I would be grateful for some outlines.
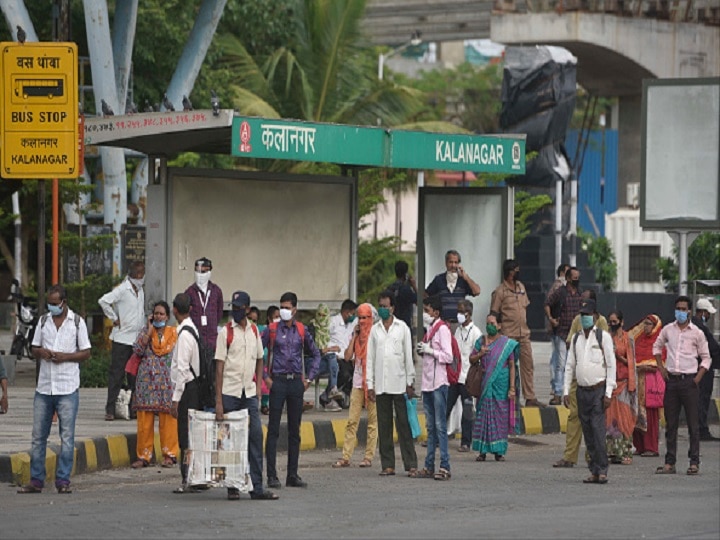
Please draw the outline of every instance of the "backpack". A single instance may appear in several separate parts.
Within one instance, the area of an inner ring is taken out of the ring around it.
[[[274,346],[276,338],[277,332],[277,328],[279,323],[273,321],[268,327],[269,333],[268,356],[269,358],[271,354],[274,354]],[[297,329],[303,345],[303,351],[304,353],[305,339],[305,326],[300,322],[296,320]],[[272,374],[272,363],[270,363],[270,368],[269,370]]]
[[[600,350],[604,358],[604,351],[602,343],[602,332],[603,332],[600,328],[596,327],[595,330],[596,340],[598,343]],[[574,355],[577,361],[576,347],[576,343],[580,334],[583,331],[578,331],[573,337],[572,343]]]
[[[234,329],[231,322],[227,322],[225,326],[227,335],[226,344],[226,349],[228,350],[234,338]],[[250,323],[253,331],[257,339],[258,336],[258,331],[257,327],[254,323]]]
[[[80,350],[79,349],[79,327],[81,318],[79,314],[74,312],[74,317],[76,332],[76,349]],[[43,328],[47,320],[51,317],[50,313],[45,313],[41,318],[39,324],[40,328]],[[33,336],[30,336],[31,341]]]
[[[199,406],[203,408],[215,408],[215,360],[201,343],[198,334],[192,327],[185,326],[180,329],[179,335],[182,331],[187,330],[197,342],[200,359],[200,373],[196,374],[190,363],[190,371],[198,384],[199,392]]]
[[[459,346],[455,337],[450,330],[449,326],[445,321],[441,321],[441,324],[436,326],[435,330],[427,336],[427,343],[431,340],[437,330],[442,325],[448,328],[451,338],[452,363],[446,364],[446,371],[449,384],[453,385],[458,383],[462,367],[462,357]]]

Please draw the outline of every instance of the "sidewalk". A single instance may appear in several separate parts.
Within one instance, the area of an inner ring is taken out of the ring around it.
[[[74,474],[119,467],[126,467],[135,460],[136,432],[135,421],[116,420],[111,422],[104,421],[104,408],[107,392],[106,388],[80,388],[80,404],[75,433],[76,459]],[[29,481],[29,451],[31,440],[35,378],[35,362],[24,358],[17,363],[15,383],[9,387],[9,412],[0,418],[0,481],[25,483]],[[342,448],[348,411],[329,413],[313,409],[304,413],[301,428],[301,450]],[[526,435],[565,432],[568,411],[565,407],[530,408],[523,407],[521,432]],[[549,373],[548,362],[551,345],[547,342],[533,342],[533,349],[535,360],[535,389],[540,401],[547,402],[549,391]],[[47,459],[48,475],[52,477],[60,444],[57,423],[51,429]],[[281,426],[278,448],[282,452],[287,450],[287,427],[284,421]],[[0,332],[0,350],[9,350],[11,337],[7,330]],[[359,445],[365,445],[366,419],[362,418],[358,433]],[[717,422],[720,400],[716,399],[716,408],[711,407],[710,422]],[[421,440],[426,438],[424,415],[420,412]],[[311,385],[305,395],[307,401],[314,401],[314,389]],[[263,432],[267,433],[267,416],[262,416]],[[159,455],[159,440],[156,435],[156,455]]]

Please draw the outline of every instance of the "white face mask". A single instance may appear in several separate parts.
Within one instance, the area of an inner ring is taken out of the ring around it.
[[[279,317],[275,317],[277,318],[274,318],[272,322],[275,323],[279,323],[281,320],[281,318]]]
[[[201,289],[205,290],[209,281],[211,276],[211,272],[209,271],[204,273],[199,272],[195,272],[195,282]]]
[[[290,309],[281,308],[280,311],[280,317],[282,321],[290,321],[292,318],[292,310]]]
[[[435,320],[432,316],[427,313],[423,313],[423,320],[424,326],[428,327],[432,325]]]
[[[457,315],[457,319],[458,323],[462,325],[465,324],[466,320],[467,320],[465,314],[461,313],[458,313]]]
[[[142,288],[144,284],[144,277],[140,278],[133,278],[128,276],[129,281],[138,288]]]

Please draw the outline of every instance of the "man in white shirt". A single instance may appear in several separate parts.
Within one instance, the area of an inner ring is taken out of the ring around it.
[[[475,343],[483,334],[472,320],[473,305],[468,299],[458,301],[457,312],[458,327],[455,332],[455,337],[461,352],[462,361],[461,372],[457,384],[449,385],[446,417],[448,420],[459,397],[463,406],[463,412],[461,422],[461,444],[457,451],[461,452],[469,452],[472,439],[473,414],[467,415],[465,409],[469,408],[473,412],[472,405],[473,401],[465,386],[466,379],[470,364],[469,357]]]
[[[607,484],[608,461],[606,449],[606,420],[605,411],[609,407],[613,391],[616,386],[616,370],[613,340],[610,334],[595,327],[594,316],[596,309],[595,301],[591,299],[582,299],[580,306],[580,312],[582,330],[573,337],[569,345],[568,358],[565,371],[563,401],[565,407],[569,407],[569,393],[572,380],[577,379],[577,398],[578,416],[580,420],[587,450],[590,456],[589,467],[591,474],[583,483]]]
[[[20,488],[17,493],[41,493],[46,477],[46,458],[47,440],[51,430],[53,414],[58,413],[61,445],[55,473],[55,483],[58,493],[71,493],[70,480],[74,458],[74,440],[75,424],[79,405],[80,363],[89,358],[91,345],[84,320],[68,308],[65,288],[55,284],[47,291],[47,305],[49,313],[41,317],[35,332],[32,344],[33,355],[41,362],[33,405],[33,418],[30,483]]]
[[[173,355],[171,366],[171,380],[173,388],[171,413],[178,421],[178,438],[180,450],[180,470],[182,478],[182,485],[173,492],[178,493],[183,493],[194,490],[187,485],[188,465],[186,461],[186,455],[189,444],[188,421],[188,409],[200,409],[199,390],[195,375],[200,375],[199,337],[197,329],[189,315],[191,299],[187,293],[180,293],[173,299],[173,314],[178,323],[178,336]]]
[[[376,402],[377,413],[379,448],[382,469],[381,476],[391,476],[395,474],[395,455],[393,437],[393,408],[397,421],[396,428],[404,467],[410,476],[417,472],[417,457],[408,419],[404,393],[411,399],[414,395],[415,370],[412,353],[412,340],[409,328],[404,322],[394,317],[394,292],[385,291],[379,295],[378,314],[381,320],[374,324],[368,341],[366,367],[367,371],[366,382],[368,390],[368,400]]]
[[[216,397],[215,412],[217,421],[222,422],[225,413],[247,409],[249,418],[248,455],[253,490],[250,494],[252,500],[277,500],[278,496],[272,492],[263,490],[262,474],[263,462],[263,435],[259,412],[256,380],[261,382],[263,375],[263,366],[264,350],[258,329],[247,316],[250,310],[250,297],[245,291],[237,291],[232,295],[231,306],[232,321],[223,326],[218,335],[215,349],[216,371]],[[241,497],[237,488],[228,488],[227,493],[228,500],[237,500]]]
[[[133,261],[130,265],[128,275],[118,286],[100,298],[98,302],[104,313],[114,324],[110,336],[112,342],[111,357],[111,363],[108,374],[108,389],[105,416],[105,421],[111,421],[115,419],[115,404],[125,376],[125,367],[133,351],[133,345],[140,331],[147,323],[144,308],[145,301],[143,288],[144,284],[145,264],[139,261]],[[134,391],[134,376],[128,375],[128,386]]]

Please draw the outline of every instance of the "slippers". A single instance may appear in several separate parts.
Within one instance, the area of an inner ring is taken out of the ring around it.
[[[372,463],[369,459],[365,458],[359,465],[359,467],[363,468],[367,468],[371,467]]]
[[[676,474],[676,467],[673,465],[666,464],[665,466],[659,467],[656,469],[655,474]]]
[[[434,479],[440,481],[445,481],[450,479],[451,475],[450,471],[444,468],[440,468],[434,475]]]
[[[62,484],[58,486],[57,487],[57,492],[60,494],[70,494],[73,492],[72,491],[69,484]]]
[[[20,494],[42,493],[42,488],[36,486],[32,484],[28,484],[19,488],[16,492]]]
[[[393,476],[396,474],[394,469],[390,468],[385,468],[387,469],[383,469],[379,474],[379,476]]]
[[[560,460],[552,464],[553,468],[570,468],[574,467],[574,463],[567,461],[563,459],[560,459]]]
[[[346,459],[339,459],[339,460],[332,464],[332,468],[345,468],[350,467],[350,461]]]
[[[686,473],[688,475],[698,475],[699,473],[699,469],[698,465],[692,464],[691,464],[687,470]]]
[[[591,484],[600,483],[599,481],[599,477],[596,475],[592,475],[582,481],[585,484]]]
[[[265,491],[261,493],[250,492],[251,500],[278,500],[279,496],[273,492],[269,491]]]
[[[424,469],[417,470],[408,473],[408,476],[412,478],[419,478],[423,479],[432,478],[434,477],[434,471],[431,471],[427,469],[423,468]]]
[[[105,414],[105,418],[104,416],[105,421],[114,421],[115,419],[114,415],[112,414]]]
[[[199,493],[198,492],[200,491],[196,487],[183,484],[179,487],[172,491],[175,494]]]
[[[149,462],[143,459],[139,459],[137,460],[131,464],[131,468],[136,469],[144,468],[149,466]]]
[[[476,462],[482,462],[486,461],[486,454],[479,454],[475,459]]]
[[[506,461],[506,459],[503,455],[495,454],[495,456],[494,458],[496,462],[502,462]]]
[[[161,466],[164,468],[171,468],[175,466],[176,462],[176,458],[170,457],[171,456],[166,456],[163,461]]]

